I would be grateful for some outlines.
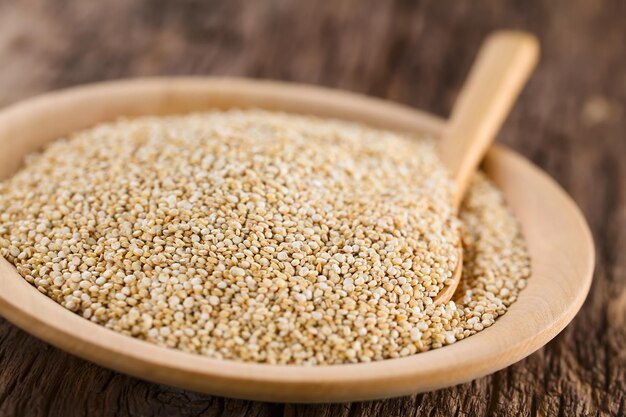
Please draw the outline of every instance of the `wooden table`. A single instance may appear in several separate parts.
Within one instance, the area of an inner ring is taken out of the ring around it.
[[[597,247],[597,266],[593,288],[583,308],[571,325],[546,347],[517,364],[488,377],[446,390],[392,400],[336,405],[292,405],[259,403],[212,397],[142,381],[97,366],[64,353],[32,337],[0,318],[0,416],[273,416],[366,416],[617,415],[626,414],[626,138],[626,2],[620,0],[524,1],[324,1],[128,1],[0,0],[0,105],[4,105],[41,92],[83,83],[128,76],[210,74],[271,78],[324,85],[384,97],[446,116],[483,36],[495,28],[523,28],[539,35],[544,53],[538,69],[498,139],[527,156],[562,184],[579,204],[591,225]]]

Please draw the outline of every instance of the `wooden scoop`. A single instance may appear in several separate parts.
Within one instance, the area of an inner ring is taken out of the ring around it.
[[[496,135],[538,60],[539,50],[538,42],[532,34],[515,31],[498,31],[488,37],[481,48],[467,80],[455,104],[445,132],[440,143],[440,156],[456,184],[454,204],[457,211],[474,173]],[[433,300],[437,304],[449,302],[457,287],[462,274],[462,247],[459,247],[458,263],[452,277],[453,283],[444,287]]]

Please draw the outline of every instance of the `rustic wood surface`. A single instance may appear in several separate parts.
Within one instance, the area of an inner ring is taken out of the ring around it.
[[[281,79],[330,86],[388,98],[446,116],[482,38],[491,30],[502,27],[527,29],[540,37],[543,53],[540,65],[498,139],[526,155],[563,185],[578,203],[591,225],[597,247],[597,267],[592,290],[581,312],[570,326],[546,347],[512,367],[470,383],[437,392],[384,401],[328,405],[293,405],[260,403],[211,397],[138,380],[97,366],[64,353],[30,336],[0,318],[0,416],[352,416],[545,415],[624,415],[626,411],[626,163],[626,58],[626,2],[619,0],[496,1],[445,0],[417,2],[372,0],[368,1],[132,1],[0,0],[0,106],[41,92],[87,82],[138,75],[216,74]]]

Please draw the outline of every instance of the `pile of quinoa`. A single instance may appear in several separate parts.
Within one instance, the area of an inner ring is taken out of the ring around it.
[[[41,153],[29,156],[20,172],[0,183],[0,252],[37,290],[84,318],[114,330],[160,345],[217,358],[276,364],[333,364],[371,361],[405,356],[454,343],[492,325],[516,299],[530,272],[528,255],[517,223],[505,204],[501,194],[482,174],[476,174],[458,217],[452,206],[453,187],[431,141],[379,130],[353,123],[254,110],[241,110],[166,117],[147,117],[100,125],[53,142]],[[438,305],[432,301],[450,280],[457,262],[457,246],[461,237],[464,250],[463,278],[453,301]]]

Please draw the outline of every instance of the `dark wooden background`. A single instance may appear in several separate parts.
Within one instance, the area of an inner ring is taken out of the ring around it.
[[[595,416],[626,414],[626,2],[622,0],[545,0],[319,1],[262,1],[0,0],[0,106],[41,92],[89,82],[130,76],[212,74],[280,79],[328,86],[384,97],[446,116],[482,39],[489,31],[499,28],[521,28],[539,35],[544,53],[538,69],[498,139],[518,150],[552,175],[576,199],[591,226],[597,247],[597,265],[593,287],[584,307],[570,326],[546,347],[521,362],[491,376],[438,392],[382,401],[334,405],[298,405],[258,403],[207,396],[138,380],[97,366],[64,353],[30,336],[0,318],[0,415],[5,416],[351,416],[459,416],[524,415]]]

